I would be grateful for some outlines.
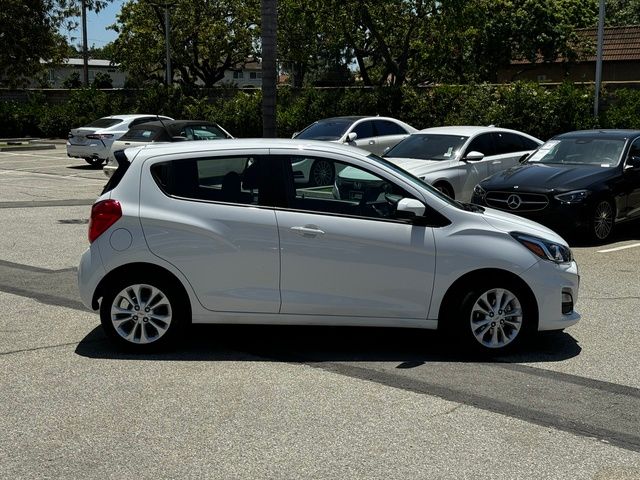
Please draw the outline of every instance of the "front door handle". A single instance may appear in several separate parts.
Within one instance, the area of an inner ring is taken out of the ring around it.
[[[304,226],[294,226],[289,229],[305,237],[313,238],[319,235],[324,235],[325,232],[314,225],[308,225]]]
[[[374,140],[370,140],[369,143],[369,145],[373,145],[377,142]]]

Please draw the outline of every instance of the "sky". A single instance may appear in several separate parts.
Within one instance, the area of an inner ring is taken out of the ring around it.
[[[87,28],[88,46],[102,47],[116,38],[116,33],[112,30],[106,30],[106,27],[114,23],[119,12],[125,0],[113,0],[106,8],[102,10],[97,14],[93,12],[88,12],[87,17]],[[61,33],[67,37],[71,45],[81,45],[82,40],[81,19],[77,17],[78,28],[73,31],[62,30]]]

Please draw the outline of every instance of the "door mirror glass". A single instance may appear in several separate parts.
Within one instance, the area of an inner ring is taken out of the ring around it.
[[[423,203],[418,200],[410,198],[403,198],[398,201],[396,209],[396,215],[400,218],[407,218],[420,217],[424,215],[426,207]]]
[[[484,158],[484,154],[480,152],[476,151],[471,151],[465,156],[463,160],[471,162],[478,161],[482,160]]]
[[[355,132],[351,132],[347,135],[346,139],[346,143],[350,143],[355,141],[358,137],[358,134]]]

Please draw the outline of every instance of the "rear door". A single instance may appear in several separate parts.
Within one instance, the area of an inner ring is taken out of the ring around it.
[[[140,216],[146,240],[151,251],[179,269],[189,281],[202,305],[210,311],[276,313],[280,310],[280,254],[278,233],[274,208],[260,206],[261,182],[266,176],[259,170],[265,150],[251,150],[184,155],[158,162],[146,161],[143,170],[141,189]]]

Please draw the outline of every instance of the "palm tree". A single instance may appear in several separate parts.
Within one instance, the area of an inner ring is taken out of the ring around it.
[[[267,138],[276,136],[276,84],[277,78],[276,55],[277,8],[277,0],[261,0],[261,21],[262,27],[261,31],[262,43],[262,95],[263,137]]]

